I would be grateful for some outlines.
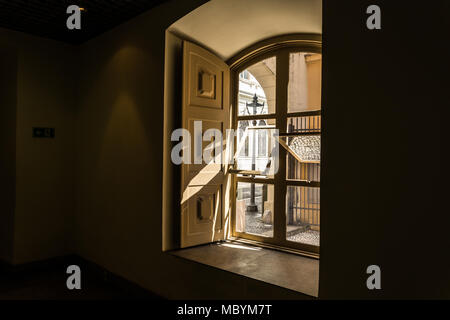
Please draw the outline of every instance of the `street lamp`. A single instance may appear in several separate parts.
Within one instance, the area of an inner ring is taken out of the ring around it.
[[[253,99],[251,103],[246,102],[246,106],[248,114],[252,114],[255,115],[258,113],[257,110],[258,107],[261,107],[261,113],[264,107],[264,101],[262,104],[258,102],[258,98],[255,92]],[[258,208],[255,202],[255,183],[251,183],[251,194],[250,203],[251,204],[247,205],[246,211],[249,212],[257,212]],[[256,168],[256,155],[255,151],[256,143],[256,132],[255,129],[252,133],[252,139],[253,143],[252,152],[252,170],[253,172]],[[257,125],[257,121],[254,119],[252,123],[254,127],[255,126]],[[249,108],[253,108],[253,113],[250,113]]]

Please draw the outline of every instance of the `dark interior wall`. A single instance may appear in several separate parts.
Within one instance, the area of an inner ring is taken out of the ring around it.
[[[14,54],[1,62],[9,66],[7,71],[16,66],[15,74],[10,77],[16,82],[15,86],[5,87],[9,95],[13,94],[16,99],[16,104],[2,104],[2,111],[7,112],[12,121],[14,112],[16,120],[1,128],[9,131],[4,136],[14,140],[15,167],[10,167],[15,176],[15,189],[8,189],[8,203],[14,199],[13,192],[15,193],[14,228],[9,230],[14,230],[14,246],[12,263],[19,264],[71,253],[71,244],[74,208],[74,160],[75,150],[74,146],[75,78],[76,63],[72,46],[15,32],[1,29],[0,34],[4,46],[9,46]],[[56,131],[56,139],[40,139],[32,138],[32,127],[53,127]],[[15,136],[12,137],[11,129]]]
[[[382,8],[382,30],[370,31],[365,27],[365,10],[373,1],[346,2],[329,0],[324,2],[323,59],[323,163],[321,190],[321,241],[320,296],[324,298],[450,298],[450,239],[448,235],[450,220],[447,207],[446,163],[443,157],[447,147],[445,123],[447,119],[449,78],[448,46],[444,41],[450,28],[444,15],[448,10],[448,1],[431,1],[426,4],[407,1],[375,1]],[[373,264],[381,266],[381,290],[369,291],[366,286],[366,267]]]
[[[13,255],[13,240],[14,218],[15,196],[15,171],[16,147],[15,143],[16,139],[16,118],[17,96],[17,55],[14,49],[7,46],[0,42],[0,143],[0,224],[0,259],[12,263]]]

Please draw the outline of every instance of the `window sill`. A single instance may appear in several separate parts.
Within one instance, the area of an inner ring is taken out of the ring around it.
[[[235,241],[228,241],[226,242],[209,244],[195,247],[172,251],[170,253],[176,256],[254,279],[305,294],[314,297],[318,298],[319,274],[319,260],[281,251],[245,244]]]

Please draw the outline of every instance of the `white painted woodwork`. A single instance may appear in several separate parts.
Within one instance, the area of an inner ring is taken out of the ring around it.
[[[221,59],[204,49],[187,41],[183,41],[183,93],[182,120],[183,128],[188,129],[191,135],[191,164],[182,164],[182,181],[181,218],[181,247],[187,247],[211,242],[224,239],[225,231],[225,217],[229,213],[230,199],[229,189],[230,185],[225,160],[226,143],[224,143],[222,154],[217,154],[216,158],[223,158],[219,163],[194,163],[194,121],[202,121],[202,132],[214,128],[220,130],[224,138],[230,125],[229,109],[230,105],[230,73],[229,68]],[[201,145],[202,155],[204,148],[213,141],[203,141]]]

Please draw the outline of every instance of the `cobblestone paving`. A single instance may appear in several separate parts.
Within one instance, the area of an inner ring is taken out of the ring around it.
[[[261,213],[249,214],[251,213],[246,213],[246,217],[245,232],[248,233],[267,236],[273,236],[273,226],[262,222],[262,217]],[[320,244],[319,231],[307,230],[308,231],[301,232],[287,238],[288,240],[317,246]]]

